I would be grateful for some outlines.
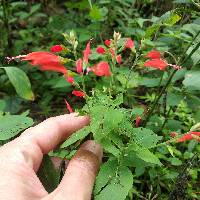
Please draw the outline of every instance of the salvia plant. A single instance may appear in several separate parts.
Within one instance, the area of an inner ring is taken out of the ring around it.
[[[174,149],[171,144],[182,143],[191,140],[198,142],[200,141],[200,133],[198,124],[185,133],[172,132],[167,135],[163,135],[161,130],[152,125],[153,123],[152,115],[157,112],[161,99],[165,98],[165,94],[173,83],[173,77],[182,69],[185,56],[177,58],[172,52],[166,51],[162,52],[155,49],[148,49],[145,40],[137,41],[130,38],[125,38],[118,32],[114,32],[113,38],[109,38],[97,45],[95,39],[89,40],[81,55],[77,51],[79,44],[75,34],[73,31],[63,34],[67,45],[58,44],[51,47],[50,51],[32,52],[26,55],[20,55],[15,57],[7,58],[10,63],[14,59],[26,62],[42,71],[52,71],[56,73],[60,73],[73,88],[72,94],[78,99],[83,102],[83,107],[77,111],[81,114],[85,114],[89,115],[91,121],[89,125],[78,131],[65,141],[56,152],[51,152],[52,156],[59,152],[69,152],[65,150],[71,149],[71,153],[64,156],[69,158],[76,151],[76,147],[86,138],[92,138],[104,148],[104,156],[103,163],[98,174],[93,194],[96,200],[106,199],[121,200],[128,198],[132,198],[133,193],[142,198],[133,187],[135,178],[144,173],[146,169],[155,169],[163,167],[162,158],[159,148],[165,147],[172,157]],[[154,96],[144,96],[149,105],[138,102],[130,103],[132,98],[138,99],[133,90],[138,90],[137,86],[138,74],[141,69],[146,73],[156,73],[160,74],[157,92]],[[161,128],[164,128],[167,119],[171,113],[171,109],[167,112],[159,112],[163,119]],[[68,95],[64,100],[69,113],[74,112],[74,108],[71,104]],[[126,63],[131,63],[131,68],[126,67]],[[188,44],[187,51],[192,44]],[[190,58],[195,51],[191,51]],[[148,34],[152,34],[150,28]]]

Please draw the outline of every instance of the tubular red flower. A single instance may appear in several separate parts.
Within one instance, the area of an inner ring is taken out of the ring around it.
[[[129,39],[126,39],[124,47],[124,51],[126,49],[133,49],[134,47],[134,42],[131,38],[127,38]]]
[[[67,79],[68,82],[72,84],[74,83],[74,78],[72,76],[68,76]]]
[[[63,50],[63,47],[60,45],[55,45],[51,47],[50,50],[52,52],[59,52]]]
[[[142,116],[138,116],[135,121],[135,126],[138,127],[139,127],[140,122],[142,118],[140,117]]]
[[[190,132],[186,134],[185,134],[180,138],[176,141],[179,142],[184,142],[190,140],[195,139],[200,142],[200,139],[195,138],[195,136],[198,137],[200,137],[200,132]]]
[[[160,59],[161,57],[161,53],[159,51],[153,50],[149,52],[148,52],[146,57],[148,58],[155,59]]]
[[[144,64],[145,67],[151,67],[164,71],[168,65],[169,64],[165,61],[161,59],[153,59],[151,60],[147,60]]]
[[[109,47],[111,43],[111,40],[110,39],[106,39],[108,40],[104,40],[106,41],[104,42],[106,46],[108,46]]]
[[[104,54],[105,53],[105,49],[104,48],[100,46],[100,48],[99,46],[96,50],[96,52],[100,54]]]
[[[116,60],[119,65],[122,61],[122,58],[121,54],[120,54],[116,56]]]
[[[83,62],[81,58],[77,60],[76,63],[76,69],[77,73],[80,73],[78,74],[82,73],[83,69]]]
[[[83,60],[85,63],[86,65],[88,62],[89,56],[91,53],[90,45],[90,41],[89,41],[86,46],[86,48],[83,53]]]
[[[64,99],[66,104],[67,110],[70,112],[68,113],[73,113],[73,110],[69,103],[68,103],[66,99]]]
[[[36,66],[34,65],[39,66],[39,69],[43,71],[54,71],[59,72],[65,74],[67,73],[67,69],[62,65],[60,60],[58,56],[48,52],[33,52],[28,54],[21,60],[24,60],[29,61],[30,64]]]
[[[104,61],[99,62],[98,64],[91,68],[91,72],[92,70],[94,74],[98,76],[111,76],[111,74],[110,67],[108,63]]]
[[[75,90],[74,91],[73,89],[72,94],[78,97],[84,97],[85,96],[84,92]]]

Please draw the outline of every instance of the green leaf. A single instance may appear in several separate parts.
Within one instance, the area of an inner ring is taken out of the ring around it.
[[[101,11],[97,6],[93,6],[92,9],[91,9],[89,14],[90,18],[97,21],[102,19],[102,16]]]
[[[156,145],[159,140],[161,140],[162,137],[161,136],[157,136],[152,130],[144,128],[135,128],[133,129],[134,135],[134,140],[136,144],[146,148],[150,148]]]
[[[152,35],[158,31],[161,25],[159,24],[153,24],[153,25],[147,28],[145,34],[145,38],[151,38]]]
[[[41,181],[45,188],[48,192],[51,192],[58,186],[60,178],[60,170],[56,170],[54,167],[52,162],[49,156],[47,155],[46,154],[43,158],[43,160],[38,172],[39,173],[37,173]]]
[[[108,138],[104,138],[101,142],[101,144],[105,151],[106,151],[112,154],[116,157],[118,157],[120,153],[120,150],[114,146],[114,145],[111,141],[110,142]]]
[[[104,111],[104,130],[105,132],[109,132],[113,130],[118,127],[118,124],[123,120],[124,114],[118,110],[116,109],[110,108],[106,111]]]
[[[154,164],[157,164],[161,166],[162,164],[156,156],[147,149],[143,148],[138,148],[136,152],[136,154],[138,157],[146,162]]]
[[[6,101],[4,100],[0,100],[0,111],[4,111],[4,110],[6,107]]]
[[[190,71],[185,74],[185,78],[183,82],[183,85],[189,89],[198,90],[200,90],[200,78],[199,80],[200,75],[200,71]]]
[[[171,26],[177,23],[181,18],[182,17],[178,14],[172,11],[169,11],[169,15],[164,21],[163,19],[163,23],[166,25],[170,25]],[[166,13],[164,14],[168,14],[168,12]]]
[[[118,175],[119,176],[114,179],[101,191],[99,195],[96,195],[94,199],[97,200],[108,200],[106,199],[113,200],[124,200],[128,194],[129,190],[132,188],[133,182],[133,176],[131,172],[128,167],[120,167],[119,170]]]
[[[109,160],[101,166],[100,170],[96,179],[95,187],[94,190],[94,194],[97,195],[104,186],[115,176],[115,174],[118,164],[117,160]]]
[[[15,136],[23,130],[33,125],[33,120],[30,118],[25,116],[19,115],[6,115],[4,116],[0,116],[0,140],[7,140]]]
[[[61,146],[61,148],[65,148],[76,142],[81,139],[83,139],[91,132],[90,127],[91,126],[87,126],[82,129],[76,132],[67,139]]]
[[[25,73],[25,72],[18,68],[14,67],[3,67],[7,74],[10,81],[14,87],[18,95],[23,98],[29,100],[34,100],[34,95],[31,89],[31,85],[29,79]]]

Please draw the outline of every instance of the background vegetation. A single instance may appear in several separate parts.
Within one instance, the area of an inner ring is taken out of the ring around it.
[[[69,1],[53,0],[27,1],[1,0],[0,15],[0,25],[1,29],[0,46],[0,143],[4,144],[28,127],[45,119],[50,116],[68,112],[66,108],[64,99],[68,100],[74,109],[82,112],[87,110],[84,106],[86,100],[72,96],[73,86],[65,80],[63,76],[53,72],[42,72],[26,63],[17,61],[8,62],[5,58],[14,56],[27,54],[34,51],[49,51],[52,45],[61,44],[71,48],[67,39],[72,29],[78,41],[77,56],[82,58],[82,53],[88,41],[92,39],[92,50],[91,63],[101,58],[94,50],[99,44],[103,45],[105,40],[113,37],[113,32],[120,32],[123,38],[133,38],[137,54],[132,55],[130,51],[122,52],[122,62],[116,74],[116,86],[112,94],[115,99],[119,93],[126,93],[118,103],[108,99],[102,94],[95,94],[99,98],[90,99],[89,104],[95,109],[91,111],[95,119],[100,119],[95,114],[100,115],[96,109],[104,100],[109,108],[116,103],[116,107],[112,107],[110,111],[112,119],[119,112],[122,107],[128,111],[133,110],[133,124],[136,116],[141,115],[144,120],[141,122],[146,129],[142,134],[151,135],[150,130],[162,137],[161,143],[171,139],[170,133],[175,132],[182,134],[194,130],[199,130],[200,112],[200,67],[200,2],[196,0],[92,0],[73,0]],[[200,199],[200,159],[199,155],[200,149],[197,139],[178,144],[160,145],[152,150],[156,157],[154,161],[141,159],[139,155],[130,157],[126,164],[132,173],[132,180],[129,179],[129,171],[122,176],[122,182],[131,183],[128,185],[124,184],[125,197],[118,197],[114,199],[145,199],[149,200],[158,199]],[[107,148],[105,152],[104,164],[98,178],[94,193],[95,199],[109,199],[107,195],[116,189],[111,187],[105,191],[106,186],[112,185],[112,181],[104,180],[106,176],[112,174],[112,168],[115,164],[113,149]],[[145,55],[154,48],[164,53],[169,63],[180,65],[182,67],[179,71],[172,69],[162,71],[144,67]],[[107,86],[107,79],[87,77],[85,83],[89,95],[92,88],[99,90]],[[64,145],[62,149],[55,152],[51,152],[51,156],[65,157],[69,158],[74,154],[68,150],[75,150],[79,144],[75,141]],[[49,191],[57,184],[62,173],[52,169],[48,172],[55,175],[43,180]],[[66,63],[67,68],[75,73],[74,63]],[[126,79],[134,65],[128,86]],[[118,130],[117,124],[112,126],[109,131]],[[75,76],[76,82],[81,83],[80,78]],[[50,164],[47,160],[43,169]],[[73,55],[69,53],[68,58],[73,59]],[[120,145],[116,144],[117,148],[121,150]],[[127,140],[123,138],[123,142]]]

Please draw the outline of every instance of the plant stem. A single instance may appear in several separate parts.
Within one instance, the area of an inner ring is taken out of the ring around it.
[[[146,125],[150,118],[153,113],[153,112],[157,105],[162,95],[165,91],[171,82],[172,79],[176,72],[176,70],[174,70],[171,74],[165,86],[164,86],[155,100],[152,107],[151,108],[148,115],[147,116],[145,121],[143,125],[146,126]]]
[[[162,130],[167,122],[169,115],[172,109],[172,107],[170,107],[168,111],[164,121],[159,131],[158,132],[162,131]]]
[[[147,124],[157,105],[162,95],[168,87],[170,85],[171,81],[175,74],[176,74],[177,70],[174,70],[170,76],[165,86],[164,86],[155,100],[152,107],[151,108],[148,115],[147,115],[146,119],[143,124],[143,126],[147,126],[145,125]],[[196,46],[190,53],[184,60],[184,56],[187,51],[193,43],[200,33],[200,30],[189,44],[187,48],[186,49],[176,65],[181,65],[185,62],[184,61],[190,58],[196,50],[200,47],[200,43],[199,42]]]
[[[134,67],[135,67],[140,56],[141,55],[136,53],[136,56],[132,66],[129,72],[125,86],[126,90],[127,89],[129,81],[130,81],[132,71]]]

